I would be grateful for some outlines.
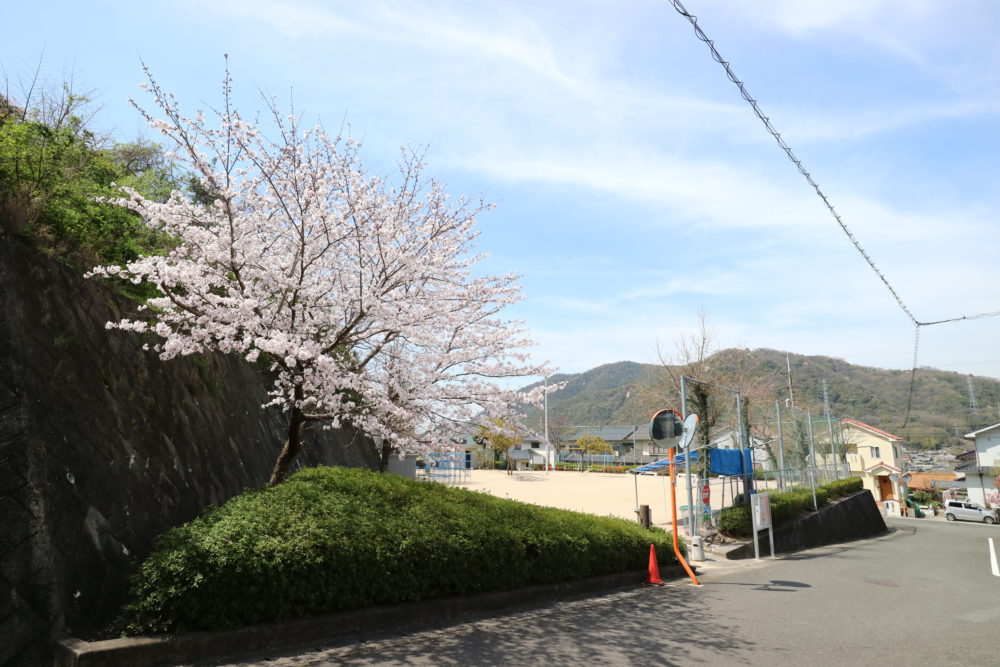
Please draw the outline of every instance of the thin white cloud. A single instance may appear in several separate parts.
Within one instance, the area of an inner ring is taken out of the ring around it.
[[[928,102],[916,104],[902,103],[890,108],[883,105],[855,111],[838,110],[835,114],[826,109],[818,109],[808,113],[798,112],[786,114],[774,114],[782,117],[780,130],[787,140],[792,142],[841,141],[856,141],[877,135],[934,122],[985,116],[1000,112],[1000,100],[994,97],[978,97],[938,102]]]

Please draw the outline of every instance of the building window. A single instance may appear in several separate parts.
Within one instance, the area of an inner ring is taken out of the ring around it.
[[[877,458],[876,459],[880,457],[880,448],[875,446],[870,447],[872,459],[873,458]]]

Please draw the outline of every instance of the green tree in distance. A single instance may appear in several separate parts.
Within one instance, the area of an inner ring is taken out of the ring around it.
[[[490,418],[488,426],[479,427],[476,438],[478,442],[487,446],[493,451],[494,466],[502,453],[506,458],[506,469],[508,474],[512,474],[513,468],[513,462],[509,451],[523,440],[516,430],[499,418]]]
[[[580,449],[581,453],[581,471],[584,471],[583,458],[583,454],[611,453],[613,451],[610,445],[602,436],[594,434],[584,434],[579,437],[576,442],[576,447]]]

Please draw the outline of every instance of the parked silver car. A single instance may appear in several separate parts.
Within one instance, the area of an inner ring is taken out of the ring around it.
[[[946,519],[950,521],[963,520],[981,522],[988,524],[994,524],[999,519],[995,510],[987,510],[978,504],[967,500],[948,500],[945,504]]]

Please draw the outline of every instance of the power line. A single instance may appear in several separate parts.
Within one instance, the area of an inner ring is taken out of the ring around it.
[[[952,318],[928,322],[920,322],[919,326],[927,326],[946,323],[979,319],[984,318],[1000,316],[1000,311],[995,311],[993,312],[981,313],[979,314]]]
[[[699,25],[696,17],[688,12],[680,0],[670,0],[676,11],[690,22],[698,39],[707,45],[714,60],[723,67],[729,80],[738,87],[741,96],[751,107],[755,114],[808,183],[814,190],[845,235],[892,295],[899,307],[915,327],[914,356],[904,427],[908,421],[911,408],[918,360],[920,327],[953,322],[1000,316],[1000,311],[988,312],[933,321],[923,322],[916,318],[887,278],[851,231],[827,196],[771,123],[770,119],[761,110],[756,99],[751,96],[743,83],[736,75],[729,62],[724,59],[716,48],[713,40],[709,39]]]
[[[713,40],[709,39],[698,24],[697,17],[689,13],[679,0],[671,0],[676,11],[686,18],[693,26],[696,36],[708,46],[715,61],[722,65],[730,81],[737,86],[743,99],[748,102],[769,133],[773,136],[777,143],[820,198],[843,232],[890,292],[903,312],[916,325],[920,324],[894,288],[848,227],[827,196],[781,136],[773,126],[770,120],[761,110],[757,102],[749,93],[744,84],[735,74],[728,61],[724,60],[715,47]]]
[[[694,28],[696,36],[708,46],[715,61],[722,65],[730,81],[737,86],[743,99],[749,103],[755,114],[761,121],[780,147],[820,198],[840,228],[892,295],[900,308],[915,326],[926,326],[961,321],[1000,316],[1000,311],[995,311],[924,322],[916,318],[887,278],[848,227],[827,196],[771,123],[770,119],[762,112],[756,99],[751,96],[743,83],[735,74],[729,62],[722,58],[715,46],[713,40],[709,39],[697,22],[697,17],[689,13],[679,0],[670,0],[676,11],[688,20]]]

